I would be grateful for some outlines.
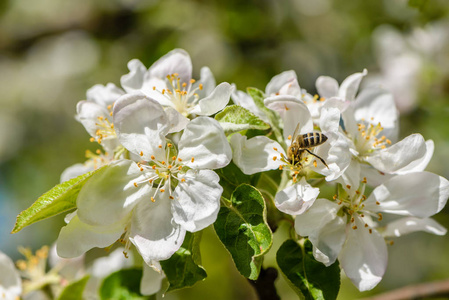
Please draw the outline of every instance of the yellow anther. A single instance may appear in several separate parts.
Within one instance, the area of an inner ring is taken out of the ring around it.
[[[365,176],[362,181],[362,183],[367,183],[367,180]]]
[[[382,214],[380,213],[378,213],[379,216],[378,221],[381,221],[383,218]]]
[[[144,171],[144,168],[142,167],[140,167],[140,171]]]
[[[150,198],[152,202],[155,202],[155,198],[153,197]]]
[[[95,140],[96,139],[92,137],[88,140],[91,142],[94,142]]]
[[[351,189],[351,185],[346,185],[347,189]]]
[[[151,159],[154,160],[155,158],[155,156],[153,155],[151,155]]]
[[[277,156],[273,156],[273,160],[274,162],[277,158]]]
[[[112,105],[108,105],[107,108],[109,110],[113,109],[112,108]]]
[[[104,119],[104,117],[103,116],[99,116],[98,119],[98,120],[103,121]]]
[[[370,227],[369,232],[371,235],[372,233],[372,229]]]
[[[351,217],[351,221],[350,219],[351,223],[353,223],[355,222],[355,218],[353,217]]]
[[[156,90],[156,88],[157,87],[153,86],[153,90]]]
[[[333,196],[333,200],[336,200],[338,196],[336,194]]]
[[[181,182],[185,182],[186,181],[184,177],[183,179],[182,177]]]
[[[181,162],[183,160],[180,158],[178,158],[178,161]]]
[[[279,168],[279,170],[283,170],[283,165],[280,165]]]
[[[173,161],[176,160],[176,156],[172,156],[172,159]]]
[[[168,143],[167,145],[169,148],[173,146],[171,143]]]
[[[355,225],[351,228],[355,230],[357,229],[357,226]]]
[[[155,164],[154,166],[153,164],[152,169],[155,170],[156,168]]]
[[[166,168],[171,169],[172,167],[172,165],[168,165],[168,167]]]
[[[173,73],[173,74],[174,77],[178,77],[179,75],[179,73]]]
[[[135,181],[134,183],[134,186],[137,187],[138,187],[138,185]]]
[[[386,141],[387,144],[391,145],[391,142],[388,138]]]
[[[96,152],[97,154],[101,154],[101,153],[100,149],[97,149]]]
[[[185,83],[186,82],[182,83],[182,87],[186,87],[188,85]]]
[[[290,134],[288,137],[288,140],[291,140],[292,138],[292,136]]]
[[[317,167],[317,161],[315,159],[313,162],[314,167]]]
[[[129,258],[127,252],[125,251],[123,251],[123,253],[125,257],[125,258]]]
[[[113,116],[113,112],[112,111],[108,114],[112,117]]]
[[[194,161],[194,157],[192,157],[191,160],[192,164]]]
[[[389,241],[389,243],[391,246],[394,245],[394,241]]]
[[[190,82],[192,84],[196,82],[196,80],[195,79],[191,79]]]
[[[365,226],[366,229],[368,226],[368,224],[363,225]]]
[[[157,146],[160,148],[162,148],[162,145]]]
[[[139,153],[141,157],[142,155],[143,157],[143,151],[142,151]]]
[[[358,195],[360,194],[360,191],[358,190],[357,189],[355,193]]]
[[[167,163],[165,161],[161,161],[161,164],[164,165]]]
[[[199,84],[199,89],[202,90],[203,90],[203,84]]]
[[[380,202],[378,201],[376,201],[376,205],[380,205]]]
[[[297,178],[295,177],[292,178],[293,183],[296,183],[297,182]]]
[[[161,194],[162,193],[165,192],[165,189],[160,189]]]
[[[173,200],[175,198],[173,196],[169,196],[169,199]]]
[[[165,91],[167,90],[163,89],[162,92],[162,94],[165,94]]]
[[[180,166],[179,165],[178,170],[182,170],[182,166]]]
[[[279,150],[275,147],[273,147],[273,150],[277,151]]]

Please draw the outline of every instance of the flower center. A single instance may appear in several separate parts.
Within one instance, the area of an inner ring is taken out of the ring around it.
[[[197,88],[193,88],[193,84],[197,81],[191,79],[188,85],[186,82],[181,83],[181,79],[178,73],[175,73],[166,77],[168,82],[165,89],[162,89],[162,91],[157,90],[156,86],[153,86],[153,90],[160,92],[163,95],[170,101],[175,109],[180,113],[186,117],[189,115],[194,106],[198,105],[199,97],[197,91],[203,89],[203,85],[199,84]]]
[[[106,117],[100,116],[98,117],[97,118],[97,122],[94,124],[98,127],[95,133],[96,137],[93,137],[89,140],[92,142],[97,141],[100,145],[104,139],[113,139],[117,138],[116,131],[115,133],[114,124]],[[111,110],[110,106],[108,106],[108,110]],[[112,117],[112,110],[110,113]]]
[[[355,145],[357,150],[361,156],[365,156],[371,154],[373,151],[386,148],[387,144],[390,145],[391,141],[384,136],[379,137],[383,129],[380,122],[376,125],[371,123],[367,124],[363,123],[357,123],[358,129],[358,134],[355,138]],[[364,121],[364,119],[361,120]]]
[[[150,200],[155,203],[157,194],[166,192],[167,187],[170,199],[175,199],[172,195],[172,191],[179,181],[185,182],[184,174],[187,168],[184,164],[183,160],[175,155],[173,155],[175,151],[173,148],[173,144],[167,143],[165,150],[165,160],[158,160],[153,154],[151,157],[151,161],[138,162],[137,165],[143,173],[145,178],[140,181],[134,182],[134,186],[137,187],[142,184],[148,184],[156,190]],[[190,161],[194,162],[194,157],[192,157]],[[162,148],[162,144],[158,147]],[[143,155],[142,151],[140,154]]]

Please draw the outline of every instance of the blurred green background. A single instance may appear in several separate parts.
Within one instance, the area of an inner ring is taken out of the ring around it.
[[[219,82],[234,82],[241,91],[250,85],[263,90],[271,77],[290,68],[297,72],[300,86],[315,94],[315,79],[321,75],[328,75],[340,80],[367,67],[369,74],[363,83],[381,85],[390,89],[394,94],[401,112],[401,138],[416,131],[435,141],[436,149],[428,170],[449,178],[449,40],[449,6],[446,0],[374,0],[354,1],[332,0],[249,0],[244,1],[192,0],[77,0],[1,0],[0,5],[0,249],[15,259],[21,258],[16,249],[19,244],[35,248],[54,242],[63,223],[63,216],[40,222],[14,235],[9,235],[17,214],[29,206],[43,193],[58,183],[61,172],[70,165],[84,161],[84,150],[95,149],[83,127],[74,120],[76,102],[85,98],[85,91],[95,84],[112,82],[119,85],[120,76],[128,72],[126,63],[133,58],[139,58],[148,67],[158,58],[174,48],[184,48],[190,53],[194,66],[194,78],[198,78],[201,66],[209,66]],[[449,278],[449,243],[448,238],[415,233],[397,240],[389,249],[389,265],[383,280],[373,291],[361,293],[344,278],[339,299],[356,299],[411,284]],[[205,232],[202,247],[204,265],[208,273],[208,279],[192,288],[168,294],[165,299],[205,299],[213,295],[214,299],[252,299],[256,296],[249,284],[235,269],[229,255],[209,227]],[[280,278],[277,283],[282,299],[295,299],[295,295]],[[449,207],[434,218],[449,228]],[[279,245],[275,243],[266,261],[266,265],[274,265],[274,255]],[[281,227],[274,240],[280,242],[285,234]]]

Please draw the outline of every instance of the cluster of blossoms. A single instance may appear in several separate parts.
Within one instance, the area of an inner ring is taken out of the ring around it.
[[[61,176],[62,182],[94,170],[80,191],[76,200],[76,210],[65,217],[67,225],[61,229],[57,243],[58,255],[67,258],[78,257],[94,247],[108,248],[117,241],[123,244],[125,257],[133,246],[144,260],[142,294],[157,293],[164,275],[160,262],[169,259],[181,246],[188,232],[198,232],[215,222],[219,213],[223,189],[219,175],[214,170],[226,167],[232,161],[246,176],[275,169],[280,180],[277,193],[264,200],[273,202],[278,210],[294,219],[296,238],[308,238],[312,244],[314,258],[328,267],[338,259],[346,274],[360,291],[372,289],[381,279],[387,266],[387,238],[400,236],[415,231],[424,231],[441,235],[447,230],[430,218],[445,206],[449,193],[449,182],[440,176],[424,171],[433,154],[434,143],[415,133],[398,142],[398,114],[391,94],[384,90],[371,87],[359,90],[360,84],[367,71],[351,75],[340,84],[333,78],[322,76],[316,80],[317,95],[312,95],[299,86],[295,72],[287,71],[273,77],[266,87],[262,101],[257,102],[252,96],[227,83],[217,84],[208,67],[201,68],[201,78],[197,81],[192,78],[192,64],[189,56],[184,50],[176,49],[163,56],[148,69],[139,60],[131,60],[128,65],[130,72],[121,78],[121,89],[113,84],[93,86],[87,93],[87,100],[78,103],[76,118],[103,149],[87,153],[88,161],[68,168]],[[227,130],[227,122],[242,122],[235,116],[219,123],[212,115],[225,112],[230,99],[247,114],[270,126],[267,131]],[[337,192],[331,200],[320,196],[319,184],[334,185]],[[403,216],[387,223],[383,219],[383,213]]]

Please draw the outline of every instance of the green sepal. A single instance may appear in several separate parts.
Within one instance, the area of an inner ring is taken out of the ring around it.
[[[279,249],[277,253],[276,258],[279,267],[287,281],[297,294],[304,297],[308,300],[332,300],[337,298],[340,286],[340,269],[338,261],[328,267],[314,259],[312,245],[310,241],[306,240],[303,248],[296,242],[290,239],[284,242]]]
[[[160,261],[160,263],[168,281],[169,285],[166,292],[193,286],[196,282],[204,280],[207,276],[205,269],[201,265],[200,243],[202,234],[202,232],[191,233],[187,232],[183,243],[179,250],[172,255],[168,260]]]
[[[272,233],[266,221],[266,208],[264,200],[260,192],[252,186],[247,184],[242,184],[235,189],[230,200],[223,198],[222,203],[224,204],[220,209],[217,219],[214,225],[215,230],[219,238],[230,253],[239,272],[244,276],[252,280],[256,280],[258,278],[264,254],[269,250],[272,244]]]
[[[99,294],[101,300],[113,299],[120,300],[139,300],[150,299],[150,296],[145,296],[141,295],[140,290],[140,284],[142,276],[142,268],[131,268],[129,269],[124,269],[114,272],[104,279],[100,287]]]
[[[15,225],[11,233],[17,233],[25,227],[30,225],[36,222],[76,208],[76,199],[82,187],[92,175],[106,167],[106,165],[94,171],[89,172],[69,180],[57,185],[37,199],[30,207],[20,213],[17,217]]]
[[[57,299],[60,300],[82,300],[83,298],[83,293],[87,283],[91,275],[87,275],[79,280],[72,282],[65,287]]]
[[[270,128],[270,125],[261,120],[261,119],[242,106],[236,105],[227,106],[227,107],[215,116],[215,119],[219,122],[223,129],[226,135],[245,130],[253,129],[262,130],[266,130]]]

